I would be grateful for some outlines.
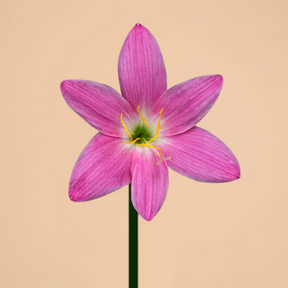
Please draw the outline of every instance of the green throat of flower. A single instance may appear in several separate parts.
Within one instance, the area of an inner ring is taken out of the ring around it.
[[[159,116],[156,135],[153,137],[149,128],[150,128],[149,124],[148,124],[139,109],[141,107],[139,106],[138,105],[137,110],[141,117],[143,122],[136,126],[131,134],[129,132],[124,123],[122,118],[123,114],[120,115],[120,119],[125,130],[129,137],[130,137],[131,141],[125,142],[121,144],[135,144],[139,146],[142,146],[142,148],[146,147],[150,147],[156,149],[161,153],[161,149],[150,144],[153,140],[154,140],[159,136],[159,132],[161,128],[160,125],[161,113],[162,113],[164,109],[160,110]]]
[[[134,142],[137,144],[144,144],[151,140],[153,137],[150,130],[149,129],[144,123],[140,123],[139,125],[135,127],[131,134],[131,135],[134,140],[138,139],[138,140]]]

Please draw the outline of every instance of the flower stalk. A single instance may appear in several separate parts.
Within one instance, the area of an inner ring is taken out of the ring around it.
[[[131,184],[129,184],[129,288],[138,288],[138,214],[134,207],[132,203],[131,194]]]

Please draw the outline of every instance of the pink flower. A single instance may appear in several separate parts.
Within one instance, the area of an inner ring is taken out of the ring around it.
[[[236,158],[226,145],[210,133],[194,125],[201,120],[214,104],[221,90],[223,83],[223,78],[219,75],[203,76],[186,81],[167,90],[166,72],[161,52],[153,35],[143,25],[137,24],[130,32],[125,41],[119,57],[118,70],[122,96],[109,86],[93,82],[80,80],[66,80],[61,83],[61,91],[68,105],[85,120],[99,131],[86,146],[78,159],[71,176],[69,188],[69,195],[72,201],[87,201],[103,196],[131,183],[132,197],[132,203],[139,214],[145,219],[149,221],[153,219],[163,205],[168,189],[168,166],[175,171],[194,180],[205,182],[223,182],[232,181],[240,177],[240,168]]]

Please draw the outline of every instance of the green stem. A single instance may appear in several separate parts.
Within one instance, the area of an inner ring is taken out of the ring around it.
[[[129,184],[129,288],[138,288],[138,214],[134,207],[132,203],[131,196],[131,184]]]

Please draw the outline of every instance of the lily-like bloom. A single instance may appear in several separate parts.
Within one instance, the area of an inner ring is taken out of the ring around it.
[[[153,219],[163,205],[168,189],[168,167],[181,174],[198,181],[207,182],[223,182],[232,181],[240,177],[240,169],[237,159],[224,143],[207,131],[194,125],[201,120],[214,104],[221,90],[223,83],[223,78],[219,75],[203,76],[186,81],[167,90],[166,72],[161,52],[153,35],[142,25],[136,24],[127,37],[124,43],[119,57],[118,72],[122,96],[109,86],[89,81],[77,80],[66,80],[61,83],[61,91],[68,105],[85,120],[99,131],[86,146],[78,159],[71,176],[69,187],[69,196],[72,201],[86,201],[101,197],[131,183],[132,203],[139,214],[145,219],[149,221]]]

